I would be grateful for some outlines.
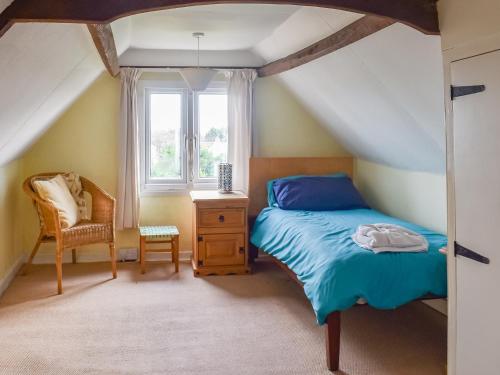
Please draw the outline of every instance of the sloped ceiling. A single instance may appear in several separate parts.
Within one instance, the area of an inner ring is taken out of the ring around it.
[[[0,166],[16,158],[47,129],[50,125],[95,79],[103,71],[103,67],[86,27],[79,25],[47,24],[15,24],[0,40]]]
[[[289,89],[332,134],[350,151],[358,157],[398,168],[443,173],[445,168],[444,102],[440,37],[426,36],[415,30],[400,24],[395,24],[352,45],[278,76]],[[276,60],[318,41],[362,17],[358,14],[330,9],[284,6],[240,5],[202,6],[133,16],[113,22],[112,26],[121,62],[137,63],[146,61],[148,65],[167,65],[173,61],[180,66],[183,60],[191,64],[193,54],[185,44],[192,44],[191,32],[206,31],[206,60],[216,64],[221,59],[225,62],[251,66]],[[57,24],[16,24],[0,40],[0,166],[17,157],[47,129],[51,124],[94,80],[104,69],[86,27],[81,25]],[[0,10],[9,4],[11,0],[0,0]],[[176,12],[179,16],[174,23],[168,22]],[[241,39],[241,29],[245,29],[246,37]],[[251,26],[258,19],[257,27]],[[181,47],[187,51],[179,53]]]
[[[358,157],[398,168],[439,173],[445,172],[444,93],[440,37],[426,36],[421,33],[401,24],[395,24],[360,41],[326,56],[281,74],[280,79],[332,133],[348,150]],[[275,30],[272,36],[258,44],[254,50],[269,62],[290,54],[310,44],[315,35],[320,36],[316,40],[326,36],[342,27],[342,20],[348,23],[352,22],[351,13],[335,11],[326,17],[321,9],[303,8]],[[334,12],[339,13],[339,17],[334,17]]]

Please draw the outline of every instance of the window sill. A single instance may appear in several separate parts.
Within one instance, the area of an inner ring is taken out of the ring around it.
[[[188,195],[190,191],[195,190],[217,190],[217,183],[193,183],[195,184],[181,185],[159,185],[141,186],[140,197],[148,197]]]

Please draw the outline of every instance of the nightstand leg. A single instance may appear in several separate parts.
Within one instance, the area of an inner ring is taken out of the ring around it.
[[[145,236],[141,236],[140,239],[140,264],[141,272],[143,275],[146,271],[145,266],[145,249],[146,245],[145,240],[146,240]]]
[[[173,243],[173,259],[175,259],[175,272],[179,272],[179,236],[175,236],[172,245]]]

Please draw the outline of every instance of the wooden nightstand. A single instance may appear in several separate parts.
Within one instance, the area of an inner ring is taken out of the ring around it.
[[[247,221],[248,197],[240,192],[235,192],[224,194],[214,191],[192,191],[190,195],[193,202],[193,253],[192,264],[195,276],[238,274],[247,274],[251,271],[248,262],[248,238]]]

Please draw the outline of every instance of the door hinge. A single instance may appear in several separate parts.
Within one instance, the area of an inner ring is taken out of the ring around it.
[[[203,266],[203,260],[198,260],[198,266]]]
[[[202,242],[203,241],[203,237],[202,236],[198,236],[197,238],[198,242]]]
[[[489,264],[490,262],[489,258],[483,256],[467,248],[460,245],[456,242],[454,243],[455,255],[455,256],[459,255],[476,261],[485,264]]]
[[[475,94],[478,93],[483,92],[487,89],[485,85],[472,85],[470,86],[451,86],[451,99],[453,100],[458,97]]]
[[[239,253],[242,254],[246,253],[245,252],[245,247],[240,247],[239,249]]]

